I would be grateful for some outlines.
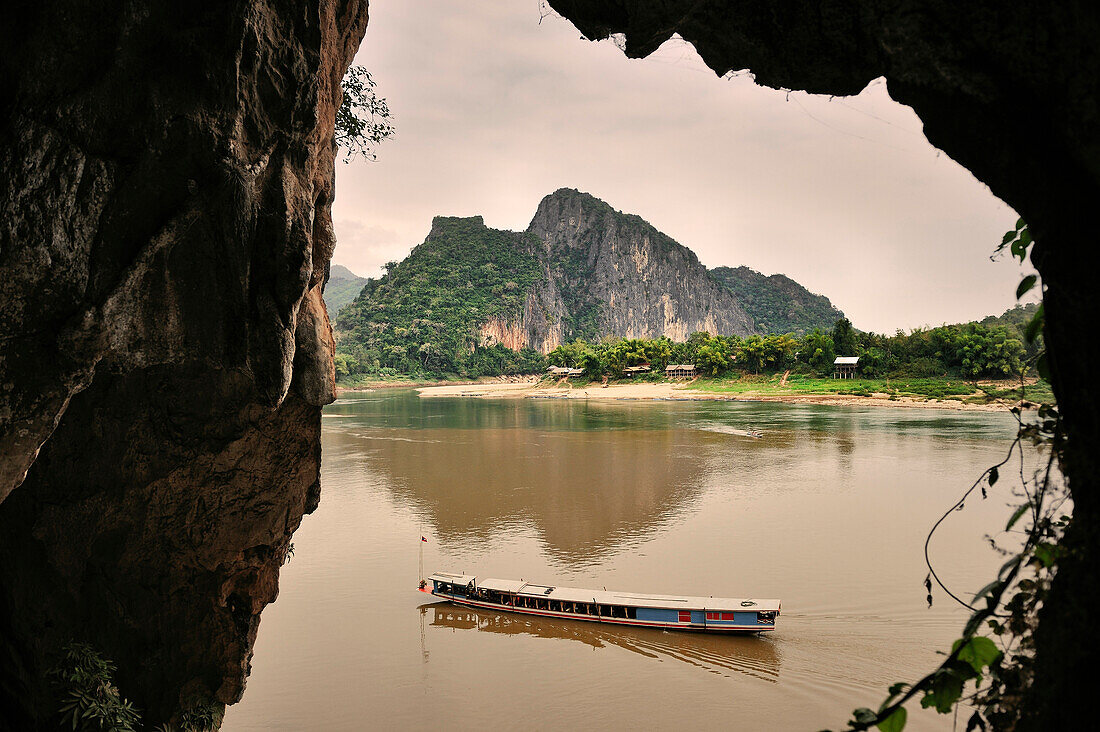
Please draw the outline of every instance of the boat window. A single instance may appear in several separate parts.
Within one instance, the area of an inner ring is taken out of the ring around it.
[[[731,621],[735,619],[734,613],[730,612],[723,612],[721,615],[721,620],[727,621]]]
[[[628,619],[637,619],[637,608],[633,607],[628,607],[626,610]]]

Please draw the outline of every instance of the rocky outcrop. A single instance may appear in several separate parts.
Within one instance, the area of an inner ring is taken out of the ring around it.
[[[542,248],[535,253],[546,267],[547,281],[553,283],[567,315],[561,321],[559,342],[577,337],[594,338],[607,334],[630,338],[651,338],[663,336],[682,342],[693,332],[747,335],[753,333],[753,323],[734,296],[713,279],[691,250],[679,244],[637,216],[624,214],[589,194],[562,188],[542,200],[527,230],[539,240]],[[548,352],[542,343],[534,346]]]
[[[321,292],[334,244],[329,210],[335,193],[333,127],[342,77],[366,29],[367,2],[258,0],[203,7],[164,0],[100,7],[60,0],[11,7],[0,32],[0,92],[6,101],[0,148],[3,217],[0,221],[0,586],[0,706],[14,726],[35,727],[51,713],[43,676],[52,652],[69,640],[88,640],[117,663],[120,686],[154,724],[191,702],[233,703],[242,692],[260,611],[277,593],[278,570],[293,530],[318,499],[320,406],[334,398],[333,344]]]
[[[688,4],[648,0],[549,0],[550,5],[593,39],[619,34],[627,56],[644,57],[675,34],[692,44],[716,74],[748,68],[760,85],[834,95],[856,94],[875,78],[885,76],[893,99],[912,107],[922,120],[928,140],[965,166],[1024,217],[1036,242],[1030,257],[1043,276],[1047,359],[1066,432],[1067,459],[1064,465],[1074,503],[1074,519],[1066,534],[1067,555],[1060,561],[1057,578],[1041,612],[1034,690],[1027,702],[1023,729],[1072,728],[1092,713],[1090,695],[1077,692],[1081,678],[1090,678],[1095,663],[1089,644],[1079,642],[1100,600],[1100,482],[1100,410],[1091,375],[1100,355],[1095,339],[1081,338],[1092,326],[1100,307],[1100,293],[1084,254],[1095,247],[1094,211],[1100,192],[1100,56],[1092,51],[1100,26],[1100,11],[1095,4],[1076,2],[1036,5],[1023,3],[878,0],[844,3],[820,2],[782,4],[728,0],[705,0]]]

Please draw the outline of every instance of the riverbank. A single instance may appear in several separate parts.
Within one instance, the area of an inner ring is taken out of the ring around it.
[[[544,379],[536,383],[489,383],[433,385],[418,388],[419,395],[426,398],[445,397],[621,400],[626,401],[762,401],[830,405],[912,407],[955,410],[1003,411],[1019,403],[1019,382],[993,381],[974,383],[943,379],[927,379],[889,382],[874,380],[843,382],[832,380],[793,378],[787,380],[777,377],[745,377],[734,380],[698,379],[689,383],[656,382],[601,385],[595,382],[577,384],[561,383]],[[1044,385],[1025,385],[1024,395],[1028,400],[1043,401],[1048,395]]]
[[[513,376],[483,377],[473,380],[425,380],[399,376],[374,379],[363,379],[350,384],[344,383],[338,383],[336,388],[337,394],[352,392],[366,392],[382,389],[405,388],[432,388],[465,387],[489,385],[503,385],[534,386],[540,381],[541,375],[521,375]]]

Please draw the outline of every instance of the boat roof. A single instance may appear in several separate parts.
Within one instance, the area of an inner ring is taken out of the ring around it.
[[[427,579],[431,580],[464,586],[477,579],[472,575],[459,574],[444,572],[436,572]]]
[[[750,612],[759,611],[778,611],[781,602],[777,599],[701,597],[697,596],[676,596],[642,593],[634,593],[541,585],[518,580],[491,578],[479,580],[475,577],[445,573],[437,573],[428,578],[467,586],[472,579],[477,588],[533,597],[546,598],[569,602],[579,602],[666,609],[702,610]]]

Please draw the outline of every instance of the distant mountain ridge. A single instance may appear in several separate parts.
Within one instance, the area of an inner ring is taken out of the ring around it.
[[[356,275],[347,268],[338,264],[331,264],[328,281],[324,289],[323,297],[330,319],[333,319],[342,307],[355,299],[367,282],[367,278]]]
[[[816,329],[826,331],[832,328],[837,321],[845,317],[843,312],[836,308],[827,297],[811,292],[797,282],[782,274],[768,276],[744,266],[734,268],[723,266],[712,269],[711,273],[726,287],[732,291],[749,315],[753,318],[757,332],[763,334],[790,334],[803,335]]]
[[[481,358],[485,348],[546,353],[579,337],[593,342],[603,337],[686,339],[692,332],[747,336],[760,331],[735,286],[731,285],[705,267],[692,252],[635,215],[621,213],[596,197],[571,189],[561,189],[543,198],[525,232],[502,231],[486,227],[482,217],[436,217],[426,239],[380,280],[368,280],[357,297],[335,315],[338,350],[367,369],[458,371],[470,358]],[[787,296],[786,313],[821,299],[785,277],[763,278],[775,293],[765,297],[758,282],[754,302],[769,302]],[[831,328],[836,319],[814,323],[814,327]]]

